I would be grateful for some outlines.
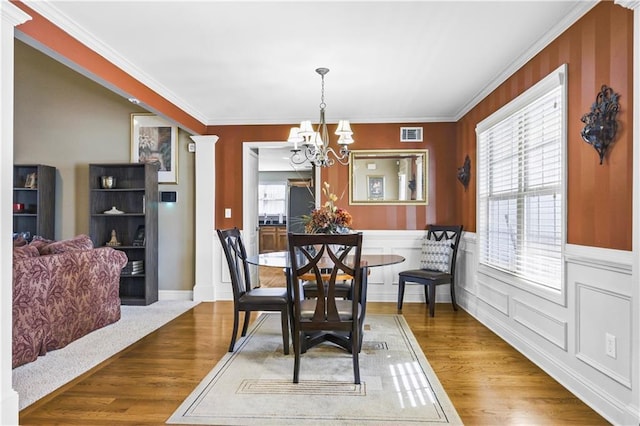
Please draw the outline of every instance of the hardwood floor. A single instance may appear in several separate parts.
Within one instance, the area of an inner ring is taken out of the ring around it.
[[[64,387],[20,412],[20,425],[69,425],[164,425],[166,420],[227,351],[232,325],[232,302],[202,303]],[[464,311],[453,312],[449,304],[437,305],[435,318],[430,318],[425,304],[405,303],[403,313],[425,354],[465,424],[470,425],[602,425],[608,423],[554,380]],[[396,313],[395,303],[369,303],[368,313]]]
[[[277,268],[267,267],[259,267],[258,271],[259,277],[259,283],[260,287],[285,287],[286,283],[284,273],[283,271]]]

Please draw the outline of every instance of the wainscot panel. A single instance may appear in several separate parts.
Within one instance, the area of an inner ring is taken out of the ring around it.
[[[492,308],[506,316],[509,316],[509,294],[494,287],[485,280],[490,279],[490,277],[482,276],[478,276],[478,293],[477,295],[478,299],[485,303]]]
[[[577,358],[627,387],[631,389],[631,298],[578,282],[576,282],[577,333],[576,352]]]
[[[549,315],[542,311],[532,307],[516,298],[513,298],[513,317],[515,321],[534,332],[565,351],[567,350],[567,322]]]

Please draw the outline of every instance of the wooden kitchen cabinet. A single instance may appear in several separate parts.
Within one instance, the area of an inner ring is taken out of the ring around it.
[[[260,226],[259,237],[259,249],[260,253],[263,253],[277,251],[282,251],[287,249],[287,229],[285,225],[264,225]]]

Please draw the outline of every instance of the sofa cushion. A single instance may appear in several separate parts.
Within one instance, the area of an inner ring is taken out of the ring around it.
[[[15,247],[14,246],[13,253],[13,260],[40,256],[38,249],[34,246],[28,245],[24,245]]]
[[[450,260],[452,252],[451,241],[444,238],[442,240],[438,241],[434,239],[430,239],[425,236],[423,240],[422,249],[421,268],[431,270],[449,273]]]
[[[40,253],[43,255],[64,253],[64,252],[80,250],[90,250],[94,248],[92,241],[87,235],[82,234],[73,238],[65,240],[57,241],[49,244],[40,249]]]
[[[28,243],[27,241],[22,235],[18,235],[17,237],[13,239],[13,247],[20,247],[24,246]]]
[[[36,247],[39,251],[41,255],[44,247],[50,244],[55,242],[55,240],[50,240],[40,236],[34,236],[32,240],[29,244],[30,245]]]

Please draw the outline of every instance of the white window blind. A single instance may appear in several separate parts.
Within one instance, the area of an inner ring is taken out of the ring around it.
[[[564,188],[565,95],[563,81],[566,74],[561,66],[562,71],[548,77],[513,102],[478,125],[478,215],[479,263],[514,275],[525,280],[553,289],[561,290],[562,284],[562,267]]]

